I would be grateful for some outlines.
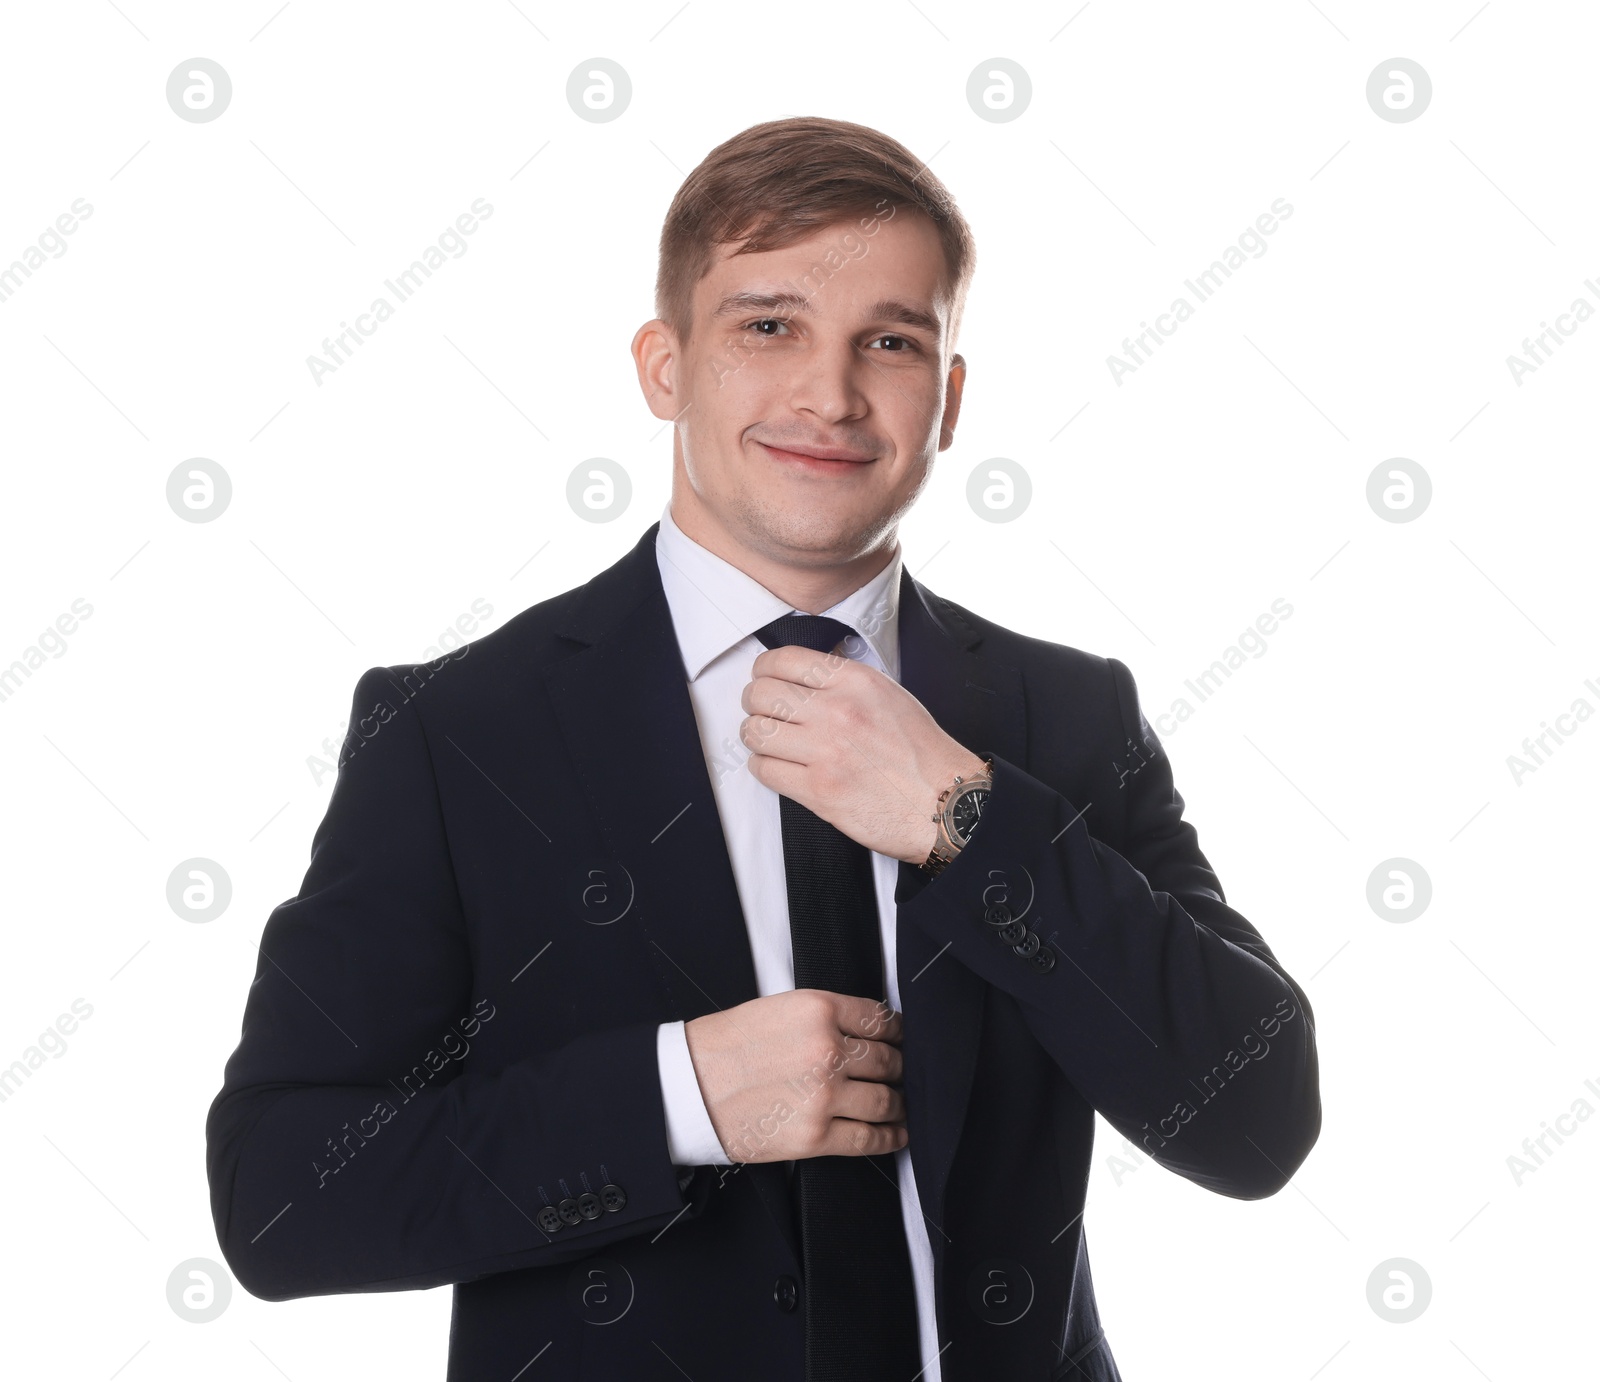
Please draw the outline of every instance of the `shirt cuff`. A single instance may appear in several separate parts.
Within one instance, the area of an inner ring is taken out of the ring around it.
[[[723,1149],[705,1105],[687,1043],[684,1020],[659,1024],[657,1030],[657,1057],[671,1162],[679,1166],[734,1164]]]

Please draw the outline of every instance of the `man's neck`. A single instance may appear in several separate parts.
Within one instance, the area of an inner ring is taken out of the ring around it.
[[[721,525],[709,520],[705,514],[673,502],[670,508],[672,520],[686,536],[751,577],[769,591],[802,613],[821,614],[880,574],[893,559],[898,539],[892,532],[887,543],[840,566],[800,567],[774,561],[735,542]]]

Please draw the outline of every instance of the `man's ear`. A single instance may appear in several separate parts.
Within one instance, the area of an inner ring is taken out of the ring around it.
[[[966,363],[963,356],[957,353],[952,358],[946,386],[946,397],[940,432],[939,450],[947,449],[953,442],[956,425],[960,410],[966,373]]]
[[[652,319],[639,328],[630,344],[641,390],[652,413],[665,422],[674,419],[682,412],[687,400],[679,400],[675,391],[677,342],[672,327],[662,319]]]

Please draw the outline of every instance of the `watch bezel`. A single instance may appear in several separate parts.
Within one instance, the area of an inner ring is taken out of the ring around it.
[[[948,800],[945,812],[945,828],[952,841],[963,847],[973,838],[971,833],[960,833],[957,828],[955,818],[956,807],[966,798],[982,793],[985,799],[992,793],[992,782],[987,779],[966,782]]]
[[[984,766],[974,775],[963,780],[951,790],[945,801],[940,813],[942,828],[949,841],[959,849],[965,846],[972,838],[971,834],[964,835],[958,832],[955,825],[954,814],[957,804],[966,797],[981,791],[987,795],[993,791],[992,764],[986,760]]]
[[[981,792],[986,799],[992,791],[992,782],[986,779],[981,780],[975,779],[962,785],[948,799],[943,815],[944,828],[950,840],[958,846],[963,847],[970,842],[972,834],[959,832],[955,818],[956,807],[964,800]]]

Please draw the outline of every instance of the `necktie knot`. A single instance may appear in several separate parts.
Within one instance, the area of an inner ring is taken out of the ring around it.
[[[826,616],[791,613],[784,615],[755,631],[756,636],[768,649],[792,644],[804,646],[818,652],[831,652],[842,639],[855,635],[856,631],[845,622]]]

